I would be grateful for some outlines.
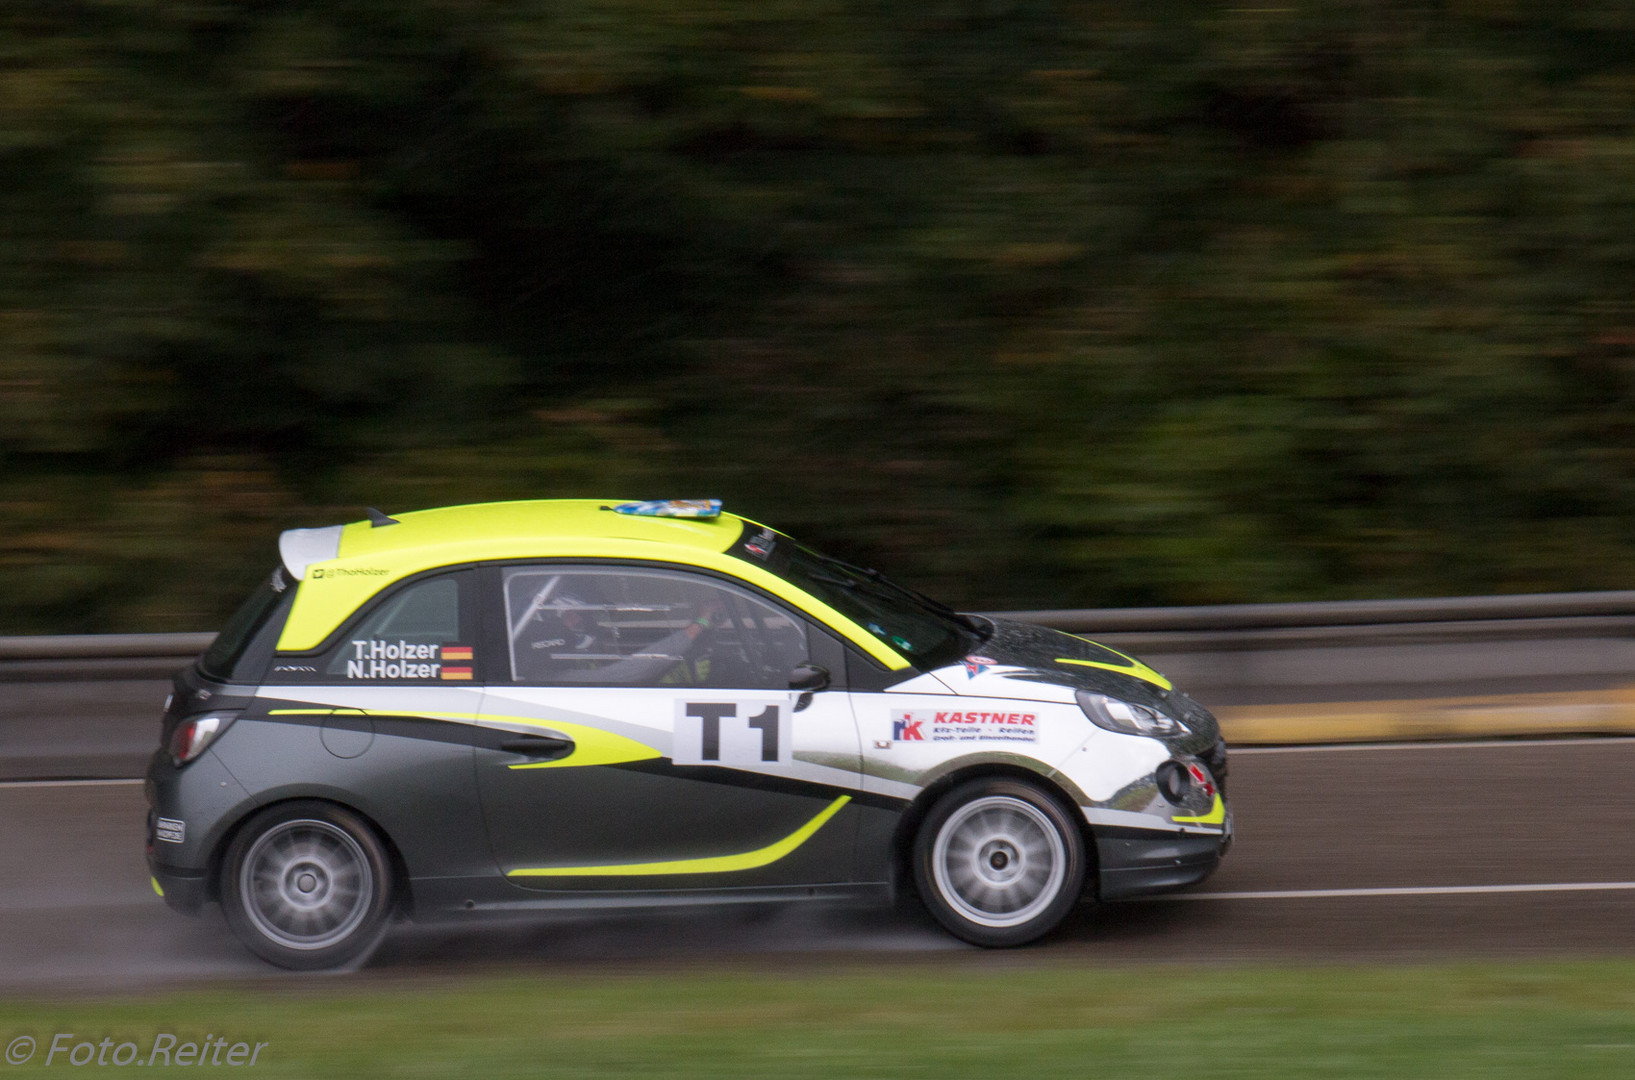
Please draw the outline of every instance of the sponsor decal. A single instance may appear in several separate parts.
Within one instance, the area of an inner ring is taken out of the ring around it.
[[[353,679],[424,679],[469,680],[474,676],[469,661],[474,657],[471,646],[408,643],[402,640],[393,641],[366,639],[349,642],[354,654],[346,659],[346,677]],[[448,660],[464,660],[465,664],[449,665]]]
[[[976,741],[1037,742],[1037,714],[1025,712],[999,712],[972,710],[900,710],[892,712],[893,740],[902,742],[915,741],[947,742],[960,741]]]
[[[299,664],[277,664],[273,667],[275,672],[284,673],[317,673],[317,667],[313,665]]]
[[[311,570],[310,577],[315,580],[330,579],[346,577],[375,577],[388,575],[390,571],[382,568],[336,567],[316,567]]]
[[[156,819],[155,826],[155,835],[157,840],[172,843],[184,843],[186,825],[184,820],[161,818]]]
[[[997,663],[995,660],[985,657],[972,655],[965,658],[962,662],[967,674],[968,678],[974,678],[986,671]]]
[[[763,528],[761,532],[745,541],[745,551],[764,561],[768,558],[775,548],[776,544],[775,536],[770,529]]]

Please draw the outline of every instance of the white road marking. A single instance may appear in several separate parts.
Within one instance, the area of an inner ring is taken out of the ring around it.
[[[1402,742],[1315,744],[1292,746],[1260,747],[1235,747],[1228,743],[1230,757],[1278,754],[1337,752],[1463,749],[1529,749],[1545,746],[1575,746],[1592,745],[1603,746],[1635,743],[1635,737],[1618,736],[1614,737],[1585,737],[1560,739],[1544,737],[1528,739]]]
[[[1143,902],[1154,900],[1211,901],[1232,900],[1360,898],[1364,897],[1464,895],[1614,891],[1635,891],[1635,882],[1579,882],[1499,885],[1398,887],[1264,891],[1180,893],[1139,898]]]
[[[141,778],[114,778],[110,779],[37,780],[33,781],[0,781],[0,789],[24,788],[126,785],[138,785],[144,782]]]

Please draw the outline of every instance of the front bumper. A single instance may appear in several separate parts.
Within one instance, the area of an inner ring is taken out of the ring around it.
[[[1098,899],[1115,900],[1167,892],[1193,885],[1209,877],[1218,867],[1232,843],[1232,816],[1228,808],[1222,831],[1162,833],[1148,830],[1099,827],[1095,833],[1098,862]]]

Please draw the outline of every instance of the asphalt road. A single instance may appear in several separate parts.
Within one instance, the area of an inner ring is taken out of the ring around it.
[[[1246,750],[1233,755],[1231,789],[1238,829],[1236,844],[1222,870],[1205,885],[1176,897],[1087,907],[1051,938],[1027,949],[981,956],[996,964],[1114,960],[1310,962],[1527,955],[1635,955],[1635,739]],[[236,944],[215,908],[192,920],[171,912],[150,890],[142,858],[143,801],[138,783],[94,782],[70,784],[0,784],[0,988],[16,992],[49,985],[137,987],[215,978],[297,978],[264,966]],[[802,953],[817,958],[889,957],[937,951],[978,955],[911,910],[781,908],[721,909],[464,927],[396,927],[364,971],[389,976],[454,973],[487,967],[768,961]]]

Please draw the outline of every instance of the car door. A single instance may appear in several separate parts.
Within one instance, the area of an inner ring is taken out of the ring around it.
[[[495,679],[483,704],[483,725],[512,737],[477,751],[478,786],[491,840],[502,871],[521,888],[555,890],[636,890],[812,884],[849,881],[857,822],[853,802],[860,754],[837,643],[803,618],[748,588],[703,572],[659,566],[536,563],[492,568],[490,602],[509,661],[508,679]],[[790,690],[791,674],[833,650],[832,688],[804,693]]]

